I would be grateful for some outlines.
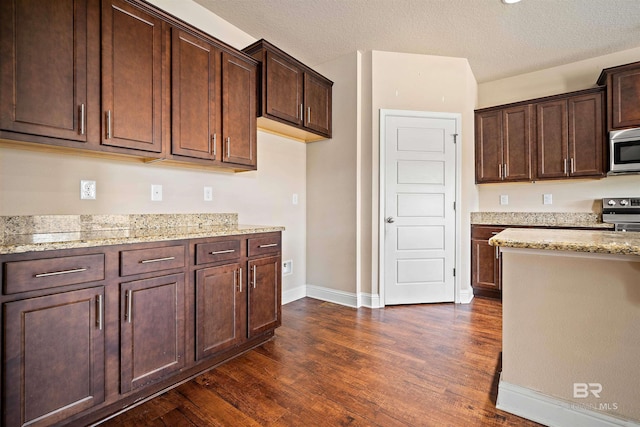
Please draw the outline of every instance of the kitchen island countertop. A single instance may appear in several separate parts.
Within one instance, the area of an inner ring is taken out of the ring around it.
[[[591,230],[569,230],[547,229],[517,228],[510,228],[501,232],[489,240],[489,244],[493,246],[550,250],[627,255],[640,255],[640,232],[622,232]]]

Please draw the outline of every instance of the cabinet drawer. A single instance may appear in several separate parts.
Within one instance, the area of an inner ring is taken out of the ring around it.
[[[281,242],[280,235],[275,235],[271,236],[256,238],[252,238],[248,239],[248,255],[249,257],[261,255],[266,254],[271,254],[280,252],[281,248]]]
[[[489,239],[500,232],[506,229],[507,227],[478,226],[472,226],[471,233],[471,238],[476,239],[488,240]]]
[[[122,251],[120,254],[120,275],[125,276],[143,273],[152,272],[177,268],[184,267],[185,263],[185,248],[183,244],[177,246],[173,246],[134,250]]]
[[[84,283],[104,279],[104,254],[86,255],[61,257],[24,261],[6,262],[5,267],[5,274],[4,293],[9,294]]]
[[[240,251],[241,247],[240,240],[227,240],[229,241],[224,241],[212,243],[204,243],[196,245],[196,264],[202,264],[235,259],[240,257]]]

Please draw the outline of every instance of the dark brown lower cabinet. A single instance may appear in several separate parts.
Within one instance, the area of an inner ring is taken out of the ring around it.
[[[4,322],[3,334],[4,338],[3,423],[4,427],[23,426],[48,426],[102,403],[105,397],[105,358],[104,345],[105,341],[103,313],[104,287],[100,286],[91,288],[5,303],[3,308]]]
[[[501,298],[501,257],[497,247],[490,246],[488,240],[495,235],[504,230],[504,227],[484,226],[472,225],[471,230],[471,251],[472,273],[472,282],[473,292],[475,296],[484,296],[497,298]]]
[[[0,255],[0,304],[2,308],[0,385],[0,425],[4,427],[90,425],[269,340],[281,322],[281,233],[269,232],[241,236],[235,235]]]
[[[185,366],[185,351],[184,294],[185,286],[184,273],[159,277],[135,281],[121,284],[121,346],[121,393],[125,393],[163,378]]]
[[[246,317],[246,287],[243,281],[243,274],[239,263],[201,269],[196,272],[195,314],[196,318],[196,359],[200,360],[240,343],[245,339]]]
[[[252,337],[260,334],[267,330],[280,326],[281,322],[281,313],[280,270],[279,271],[280,259],[279,255],[271,257],[249,260],[249,282],[248,289],[249,293],[248,314],[248,336]]]

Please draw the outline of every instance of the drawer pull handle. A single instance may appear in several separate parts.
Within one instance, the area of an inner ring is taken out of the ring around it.
[[[242,272],[243,272],[242,268],[239,268],[239,275],[238,273],[239,281],[239,292],[241,293],[243,292],[242,277]]]
[[[132,299],[133,295],[132,294],[132,290],[127,290],[125,296],[127,300],[126,310],[125,315],[125,317],[128,323],[132,323]]]
[[[96,300],[97,306],[98,311],[97,318],[98,329],[101,330],[103,329],[103,297],[102,295],[98,295]]]
[[[252,268],[253,277],[252,279],[252,283],[254,290],[256,287],[256,265],[253,265]]]
[[[68,274],[82,272],[87,270],[87,268],[77,268],[79,269],[74,269],[61,271],[46,273],[36,274],[35,276],[36,278],[40,278],[54,276]]]
[[[279,245],[277,243],[273,243],[271,244],[260,245],[257,247],[262,248],[264,248],[275,247]]]
[[[174,260],[176,258],[172,256],[173,257],[167,257],[154,259],[144,260],[141,261],[142,264],[158,262]]]
[[[236,251],[232,249],[228,249],[230,250],[226,250],[216,251],[210,252],[210,255],[214,255],[223,254],[232,253]]]

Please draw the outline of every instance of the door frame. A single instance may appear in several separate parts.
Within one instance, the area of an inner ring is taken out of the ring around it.
[[[456,274],[454,278],[454,303],[460,303],[460,274],[462,270],[460,265],[461,259],[461,245],[459,239],[461,227],[461,164],[462,142],[461,127],[462,113],[452,113],[408,110],[386,109],[379,109],[379,156],[378,175],[379,179],[378,198],[379,202],[378,223],[378,289],[380,301],[380,307],[386,307],[385,296],[385,224],[384,220],[386,205],[385,199],[386,191],[386,118],[394,116],[424,118],[447,119],[454,119],[456,124],[455,165],[455,198],[456,202],[455,217],[455,229],[454,248],[455,258],[454,262]]]

